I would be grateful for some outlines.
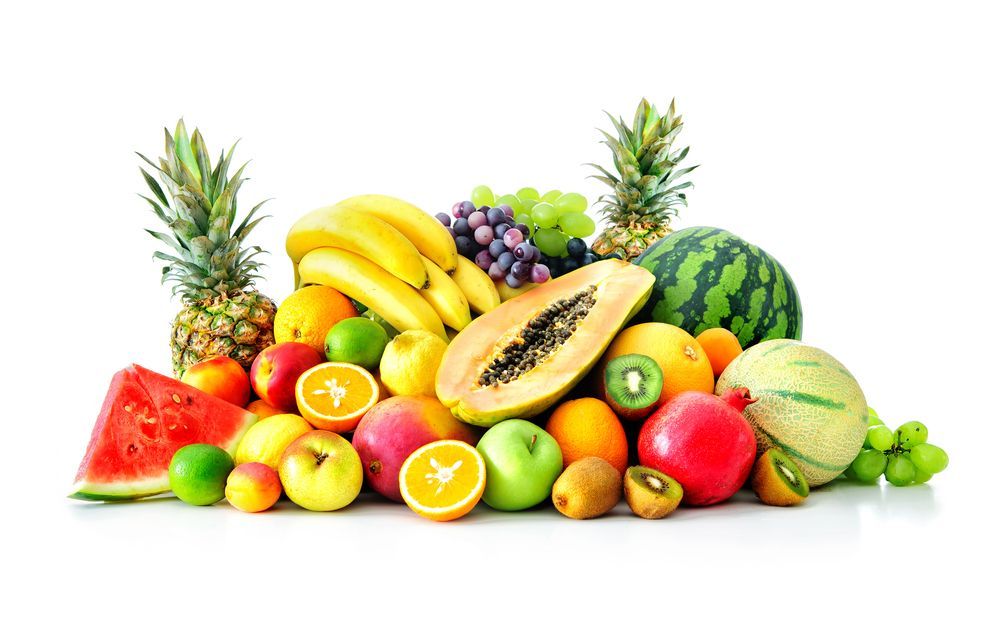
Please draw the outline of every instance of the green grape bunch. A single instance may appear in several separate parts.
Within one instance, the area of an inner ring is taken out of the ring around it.
[[[926,425],[917,421],[906,422],[893,432],[883,423],[874,410],[869,408],[869,426],[862,449],[845,472],[846,477],[865,482],[874,482],[882,475],[892,484],[899,487],[924,483],[948,467],[949,459],[947,453],[939,447],[927,442],[928,432]]]

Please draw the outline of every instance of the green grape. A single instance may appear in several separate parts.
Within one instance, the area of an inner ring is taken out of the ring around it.
[[[868,406],[868,426],[870,427],[881,424],[884,424],[879,417],[875,411],[875,410]]]
[[[920,469],[915,467],[915,474],[913,484],[921,484],[925,483],[931,479],[934,475],[925,472]]]
[[[853,470],[852,466],[848,466],[842,473],[847,479],[855,481],[859,480],[856,474]]]
[[[886,451],[892,448],[894,440],[894,435],[892,431],[884,425],[877,425],[870,428],[866,434],[865,443],[868,447],[881,451]]]
[[[533,237],[535,244],[542,253],[551,257],[561,256],[566,251],[566,241],[564,235],[557,230],[548,228],[540,228],[535,233]]]
[[[523,207],[519,199],[516,195],[510,194],[506,194],[495,199],[495,204],[498,206],[505,204],[509,205],[513,209],[515,217],[519,213],[523,211]]]
[[[565,233],[560,231],[561,241],[562,245],[562,249],[560,253],[559,252],[559,257],[566,257],[569,255],[568,250],[568,242],[570,239],[572,237]]]
[[[916,468],[910,460],[901,454],[891,454],[888,459],[884,474],[887,480],[894,485],[902,487],[912,483],[915,477]]]
[[[529,230],[529,234],[535,230],[535,225],[531,215],[526,212],[523,212],[515,216],[515,223],[519,224],[523,224],[527,226]]]
[[[494,195],[491,189],[485,185],[481,185],[474,188],[471,195],[471,200],[475,206],[494,206],[495,202],[494,199]]]
[[[588,204],[586,198],[582,195],[578,193],[567,193],[558,197],[553,203],[555,207],[560,214],[571,213],[581,213],[585,212]]]
[[[551,190],[542,195],[539,199],[539,202],[547,202],[551,204],[557,200],[562,194],[562,192],[558,190]]]
[[[539,201],[540,196],[538,191],[531,187],[525,187],[520,189],[516,192],[516,196],[523,201],[529,199],[535,202]]]
[[[520,212],[529,213],[532,209],[539,201],[529,198],[520,198],[521,208]]]
[[[946,452],[941,448],[931,444],[923,443],[914,446],[909,453],[910,459],[915,467],[921,471],[931,475],[939,473],[945,469],[949,462],[949,458]]]
[[[585,214],[577,212],[570,212],[560,216],[558,220],[558,225],[563,231],[571,236],[581,238],[585,238],[594,233],[596,228],[593,220]]]
[[[908,450],[919,444],[924,444],[927,440],[927,429],[925,425],[917,421],[910,421],[902,425],[897,429],[895,434],[896,442],[901,448]]]
[[[541,228],[551,228],[556,225],[558,218],[556,210],[550,203],[544,202],[540,202],[531,209],[531,216],[537,226]]]
[[[875,480],[880,477],[886,468],[887,458],[881,451],[870,449],[866,449],[861,451],[849,467],[856,479],[865,482],[870,482]]]

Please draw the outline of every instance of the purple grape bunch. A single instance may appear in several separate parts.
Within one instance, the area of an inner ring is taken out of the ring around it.
[[[471,200],[455,203],[451,210],[451,215],[441,212],[434,216],[449,230],[455,240],[458,253],[473,261],[495,281],[504,280],[512,288],[519,288],[526,282],[543,283],[551,278],[548,266],[538,263],[542,256],[540,250],[529,242],[530,231],[527,225],[515,223],[513,208],[505,203],[494,207],[484,206],[477,209]]]

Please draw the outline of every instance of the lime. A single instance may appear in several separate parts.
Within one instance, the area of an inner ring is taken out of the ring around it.
[[[201,506],[214,504],[224,497],[227,478],[234,467],[234,461],[227,451],[214,445],[204,444],[191,444],[178,449],[171,460],[169,468],[170,488],[178,498],[189,504]]]
[[[324,348],[327,360],[331,362],[343,362],[361,366],[369,370],[377,369],[384,350],[389,341],[389,337],[383,327],[373,320],[361,317],[355,317],[342,320],[333,326],[326,335]]]

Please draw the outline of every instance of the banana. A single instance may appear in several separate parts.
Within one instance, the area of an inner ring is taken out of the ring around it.
[[[423,254],[448,274],[452,274],[457,267],[458,256],[454,240],[443,225],[435,218],[412,204],[389,196],[371,194],[356,196],[342,201],[334,206],[365,212],[380,219],[396,228]]]
[[[429,303],[447,327],[459,331],[466,327],[471,321],[471,317],[469,304],[464,294],[456,282],[428,258],[421,256],[430,278],[430,286],[426,289],[419,290],[420,295]]]
[[[333,247],[352,252],[370,260],[396,277],[418,289],[429,286],[429,276],[417,249],[401,232],[381,219],[360,210],[325,207],[313,211],[300,218],[291,228],[286,239],[286,250],[293,263],[297,264],[308,252],[321,247]]]
[[[302,284],[316,283],[329,286],[364,304],[398,330],[421,329],[429,331],[448,341],[442,322],[429,303],[413,288],[368,259],[357,254],[337,248],[326,247],[312,250],[303,257],[298,266]]]
[[[474,263],[461,255],[456,258],[458,266],[452,277],[465,296],[470,306],[479,314],[484,314],[500,306],[500,296],[491,278]]]

